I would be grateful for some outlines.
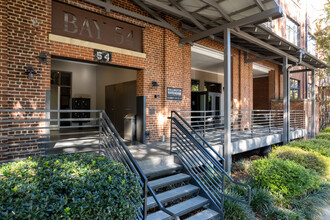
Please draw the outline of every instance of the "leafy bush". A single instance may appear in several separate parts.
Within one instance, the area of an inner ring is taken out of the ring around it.
[[[326,127],[328,128],[324,128],[322,132],[325,132],[330,133],[330,127]]]
[[[74,154],[69,156],[64,155],[30,158],[27,160],[0,165],[0,219],[57,219],[61,218],[68,219],[132,219],[136,214],[137,209],[141,204],[141,188],[136,177],[121,164],[104,157],[100,157],[89,154]]]
[[[257,183],[264,187],[268,188],[273,192],[281,194],[287,198],[292,198],[292,197],[305,195],[309,190],[316,189],[318,188],[321,182],[321,178],[317,174],[315,171],[311,171],[307,170],[302,166],[292,161],[288,160],[283,160],[275,158],[265,159],[258,160],[253,162],[253,166],[250,172]]]
[[[330,157],[330,141],[325,139],[311,139],[309,140],[295,141],[288,144],[288,146],[301,148],[301,149],[309,151],[313,151],[318,152],[323,155],[329,157]]]
[[[286,160],[290,160],[295,162],[301,165],[307,169],[314,170],[320,174],[322,175],[326,174],[327,168],[327,158],[316,152],[309,151],[305,151],[301,149],[297,148],[289,147],[285,146],[283,147],[279,147],[274,150],[273,151],[270,155],[270,158],[278,158]]]
[[[320,133],[316,135],[317,140],[318,139],[322,139],[330,141],[330,132],[325,133],[327,132],[320,132]]]

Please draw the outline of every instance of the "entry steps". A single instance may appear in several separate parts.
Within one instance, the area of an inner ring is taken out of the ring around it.
[[[174,156],[167,156],[165,157],[142,161],[138,162],[143,171],[148,178],[150,187],[155,191],[157,198],[163,205],[163,206],[176,215],[181,219],[194,220],[213,220],[221,218],[221,214],[213,209],[209,208],[210,204],[209,199],[203,196],[198,185],[195,185],[191,176],[184,172],[183,166],[177,162],[175,160]],[[157,204],[153,197],[149,196],[147,199],[147,209],[148,211],[147,220],[163,220],[174,219],[170,215],[159,209]]]

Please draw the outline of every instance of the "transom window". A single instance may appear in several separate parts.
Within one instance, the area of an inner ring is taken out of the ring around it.
[[[299,80],[291,79],[290,80],[290,99],[299,99],[300,97],[300,84]]]
[[[192,92],[195,91],[193,92],[199,91],[200,81],[198,80],[193,80],[195,79],[191,80],[191,90]]]
[[[286,39],[290,42],[298,46],[299,46],[299,34],[300,36],[299,29],[299,25],[294,22],[294,21],[289,18],[287,18],[286,23]]]

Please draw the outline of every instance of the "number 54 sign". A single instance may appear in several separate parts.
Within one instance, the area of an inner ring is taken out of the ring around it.
[[[112,56],[111,52],[98,50],[94,49],[94,59],[95,61],[104,62],[111,62],[112,60]]]

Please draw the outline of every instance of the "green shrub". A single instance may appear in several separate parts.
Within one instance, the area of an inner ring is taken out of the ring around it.
[[[301,149],[309,151],[313,151],[318,152],[323,155],[329,157],[330,157],[330,141],[325,139],[308,139],[310,140],[295,141],[288,144],[288,146],[301,148]]]
[[[307,169],[313,170],[317,172],[322,175],[325,175],[327,170],[327,158],[323,156],[319,153],[318,152],[306,151],[302,150],[302,149],[284,146],[285,147],[279,147],[272,151],[271,155],[270,153],[270,158],[278,158],[286,160],[290,160],[295,162],[301,165]]]
[[[321,182],[321,179],[318,174],[314,171],[310,171],[306,169],[302,166],[292,161],[288,160],[283,160],[275,158],[265,159],[258,160],[253,162],[253,166],[250,172],[257,183],[264,187],[268,188],[272,191],[283,195],[288,199],[292,198],[292,197],[305,195],[309,190],[316,189],[318,188]]]
[[[281,207],[273,206],[266,214],[265,212],[265,217],[268,219],[286,220],[298,220],[305,219],[303,215],[303,214],[296,210],[292,210],[284,208],[279,208]]]
[[[268,190],[262,187],[256,186],[252,188],[252,193],[251,191],[252,196],[251,200],[251,204],[250,204],[253,210],[254,211],[262,214],[268,212],[274,205],[271,194]]]
[[[0,165],[0,219],[111,219],[132,219],[136,215],[137,207],[141,207],[141,188],[136,177],[121,164],[104,157],[100,157],[89,154],[74,154],[69,156],[64,155],[30,158],[29,159]]]
[[[231,199],[227,198],[225,198],[224,205],[225,219],[233,219],[246,220],[250,220],[255,219],[254,213],[253,212],[250,206],[243,204]],[[226,190],[225,193],[229,195],[239,199],[244,200],[244,198],[238,193],[234,191],[236,190]]]
[[[310,193],[305,197],[293,201],[291,205],[294,209],[295,210],[300,212],[308,219],[317,219],[322,215],[324,211],[323,209],[330,204],[330,184],[322,184],[318,190],[315,190]]]
[[[323,129],[322,132],[325,132],[330,133],[330,127],[327,127]]]
[[[321,132],[317,134],[316,137],[318,139],[322,139],[330,141],[330,133],[328,132]]]

